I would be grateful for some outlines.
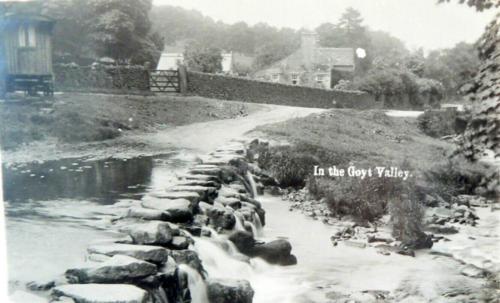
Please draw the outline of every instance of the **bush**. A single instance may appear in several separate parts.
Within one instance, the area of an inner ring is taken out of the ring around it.
[[[368,177],[364,179],[350,177],[334,178],[309,178],[307,186],[309,191],[315,199],[319,199],[324,198],[331,211],[336,215],[342,216],[349,215],[359,222],[372,222],[378,219],[387,213],[388,202],[395,197],[398,196],[403,184],[399,179],[391,178]]]
[[[427,135],[434,137],[440,137],[448,135],[452,135],[456,133],[455,128],[455,120],[457,117],[456,112],[451,111],[435,110],[425,111],[425,112],[417,118],[417,122],[419,129],[423,131]]]
[[[312,173],[314,165],[318,165],[319,159],[312,154],[290,146],[282,146],[269,149],[260,155],[259,160],[259,166],[267,169],[278,182],[281,187],[290,187],[299,188],[303,187],[308,176]]]
[[[425,181],[427,182],[428,190],[433,192],[448,200],[452,197],[462,194],[482,194],[486,196],[491,196],[495,195],[494,188],[489,189],[488,184],[489,180],[494,180],[498,178],[497,174],[494,170],[477,163],[472,163],[461,157],[457,157],[438,164],[424,172]],[[477,192],[481,187],[483,192]]]

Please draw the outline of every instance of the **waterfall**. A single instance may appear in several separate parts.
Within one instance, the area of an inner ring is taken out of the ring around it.
[[[258,214],[254,212],[252,220],[253,226],[255,226],[256,232],[254,235],[255,237],[259,236],[259,237],[263,236],[263,228],[262,223]]]
[[[239,231],[246,231],[243,224],[244,220],[244,218],[242,218],[241,214],[237,212],[234,213],[234,214],[236,222],[234,228],[234,230]]]
[[[191,296],[191,303],[205,303],[209,302],[208,299],[207,291],[205,282],[202,277],[197,271],[185,264],[179,264],[179,270],[187,275],[188,279],[188,285]]]
[[[255,181],[252,174],[251,175],[250,171],[247,171],[247,176],[246,176],[250,185],[251,189],[251,194],[254,199],[257,195],[257,189]]]

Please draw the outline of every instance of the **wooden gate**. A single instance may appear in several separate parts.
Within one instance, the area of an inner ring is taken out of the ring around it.
[[[179,72],[176,70],[157,70],[150,72],[149,80],[150,84],[150,90],[154,92],[180,92],[179,77]]]

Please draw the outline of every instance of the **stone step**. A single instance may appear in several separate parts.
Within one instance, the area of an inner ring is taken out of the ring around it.
[[[151,194],[153,197],[158,198],[174,200],[179,199],[184,199],[188,200],[193,203],[198,203],[200,200],[200,196],[197,192],[187,191],[165,191],[163,192],[156,192]]]
[[[77,268],[68,269],[65,274],[66,278],[72,283],[112,283],[131,282],[157,273],[157,268],[154,264],[128,256],[122,255],[115,255],[104,262],[89,264],[89,266]]]
[[[133,257],[140,260],[151,262],[159,264],[166,262],[168,258],[168,251],[162,247],[147,245],[119,244],[102,244],[100,245],[93,245],[87,248],[87,252],[94,254],[100,254],[112,257],[112,256],[117,255],[124,255],[128,256]]]
[[[125,284],[72,284],[68,285],[64,285],[55,287],[52,292],[52,297],[57,298],[64,296],[74,299],[76,302],[87,303],[141,303],[148,302],[149,296],[146,291],[136,286]]]

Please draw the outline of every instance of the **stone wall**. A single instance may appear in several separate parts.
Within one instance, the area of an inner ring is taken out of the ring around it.
[[[148,70],[140,66],[123,67],[107,66],[80,66],[68,64],[64,65],[54,65],[55,89],[59,91],[100,91],[115,90],[138,91],[149,91],[149,74]]]
[[[382,107],[381,102],[376,102],[373,96],[364,92],[358,91],[330,90],[315,88],[289,85],[259,81],[254,80],[188,71],[187,76],[188,87],[187,92],[192,94],[210,98],[249,102],[296,106],[323,108],[352,108],[365,109]]]

